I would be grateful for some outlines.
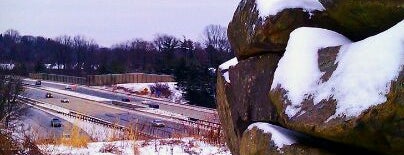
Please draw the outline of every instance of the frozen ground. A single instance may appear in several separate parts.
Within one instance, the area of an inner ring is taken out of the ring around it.
[[[193,138],[184,138],[180,139],[167,139],[144,141],[125,141],[103,142],[96,142],[88,144],[87,148],[74,148],[66,146],[60,145],[41,145],[39,146],[41,150],[48,154],[54,155],[59,154],[71,154],[75,155],[82,154],[88,154],[92,155],[103,154],[118,154],[131,155],[135,154],[146,155],[187,155],[191,154],[204,155],[230,155],[230,151],[224,146],[217,146],[205,143],[205,142],[197,140]],[[110,151],[105,151],[104,147],[105,148],[115,148]]]
[[[183,92],[182,91],[177,89],[176,84],[178,83],[174,82],[161,82],[158,84],[167,84],[172,94],[168,99],[169,100],[172,102],[180,103],[184,103],[187,101],[183,100],[182,94]],[[120,87],[121,87],[133,92],[137,91],[140,92],[147,88],[149,92],[151,90],[150,87],[151,86],[157,84],[155,83],[127,83],[123,84],[118,84],[115,86]],[[130,93],[120,89],[113,90],[113,87],[105,86],[97,86],[99,87],[95,87],[95,88],[111,90],[123,93]],[[158,98],[153,96],[150,93],[145,96],[156,98]],[[160,98],[158,99],[162,99],[164,98]]]

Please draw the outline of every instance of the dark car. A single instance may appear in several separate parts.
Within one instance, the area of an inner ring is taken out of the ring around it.
[[[193,122],[195,122],[199,120],[200,119],[189,117],[188,119]]]
[[[53,118],[51,121],[51,127],[61,127],[62,125],[61,121],[57,118]]]
[[[69,99],[65,98],[63,98],[62,100],[61,98],[61,103],[69,103]]]
[[[38,79],[35,83],[35,85],[39,86],[40,84],[41,86],[41,81],[39,80]]]
[[[53,98],[53,95],[50,93],[46,93],[46,96],[44,97],[49,98]]]
[[[122,98],[121,101],[126,102],[130,102],[130,99],[128,98]]]
[[[149,108],[159,109],[159,105],[158,104],[154,104],[150,103],[148,104]]]

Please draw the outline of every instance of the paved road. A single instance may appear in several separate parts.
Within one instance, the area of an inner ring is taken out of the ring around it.
[[[169,103],[161,101],[152,100],[134,96],[132,96],[116,93],[111,92],[103,90],[95,89],[90,87],[84,86],[78,86],[75,92],[104,98],[113,100],[117,100],[119,101],[124,98],[128,98],[134,103],[141,104],[141,102],[146,100],[150,103],[157,104],[159,105],[161,110],[169,111],[174,113],[181,114],[185,115],[186,116],[203,120],[219,123],[219,119],[217,117],[216,113],[212,112],[211,111],[211,110],[200,109],[183,105],[177,105],[173,103]],[[66,85],[61,83],[42,81],[42,86],[47,87],[49,87],[59,89],[64,89]],[[35,83],[35,80],[30,80],[27,79],[23,81],[32,85]]]
[[[167,125],[163,128],[154,128],[150,126],[152,120],[156,120],[155,116],[152,116],[129,110],[112,106],[105,104],[79,98],[53,93],[53,98],[45,98],[46,91],[34,88],[29,88],[25,90],[24,96],[51,104],[55,105],[89,115],[122,125],[127,126],[134,123],[138,122],[144,125],[138,127],[149,133],[155,133],[161,137],[168,137],[173,134],[184,134],[186,126],[182,124],[178,123],[174,121],[165,120],[162,118],[164,123]],[[66,98],[70,100],[70,103],[61,103],[61,98]]]
[[[25,131],[26,130],[30,132],[27,132],[33,134],[32,136],[36,137],[39,139],[50,138],[54,137],[55,138],[60,138],[63,134],[64,131],[66,134],[70,133],[72,125],[71,123],[60,118],[58,119],[60,119],[62,123],[62,127],[51,127],[50,122],[53,118],[59,118],[52,115],[41,110],[37,109],[33,107],[29,107],[24,114],[21,119],[23,123]],[[84,133],[83,131],[80,132]]]

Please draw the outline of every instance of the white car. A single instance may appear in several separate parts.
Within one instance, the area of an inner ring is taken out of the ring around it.
[[[157,127],[163,127],[166,125],[160,120],[153,120],[152,122],[152,126]]]
[[[69,100],[67,98],[63,98],[62,100],[61,98],[61,103],[69,103]]]
[[[67,90],[72,90],[72,87],[70,85],[66,85],[65,88]]]

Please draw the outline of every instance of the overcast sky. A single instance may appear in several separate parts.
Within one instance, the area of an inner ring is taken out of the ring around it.
[[[0,0],[0,34],[11,28],[17,30],[23,35],[28,35],[41,36],[53,38],[64,34],[71,35],[83,35],[94,40],[102,46],[108,47],[114,44],[135,38],[142,38],[146,40],[152,40],[156,34],[161,33],[171,34],[180,37],[184,36],[194,40],[200,40],[204,27],[210,24],[216,24],[226,26],[231,19],[234,12],[240,0]]]

